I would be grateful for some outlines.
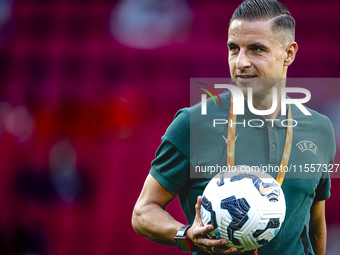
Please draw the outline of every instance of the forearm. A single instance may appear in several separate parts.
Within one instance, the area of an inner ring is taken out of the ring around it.
[[[175,243],[174,237],[179,229],[183,224],[177,221],[170,215],[159,205],[156,203],[150,203],[139,208],[135,208],[133,214],[132,219],[132,223],[133,227],[137,233],[153,241],[158,243],[167,245],[176,246],[176,241]]]
[[[318,255],[324,255],[326,250],[326,240],[327,234],[326,230],[325,213],[325,201],[318,201],[314,203],[313,204],[311,208],[311,215],[310,226],[309,224],[310,229],[309,233],[312,246],[315,254]]]
[[[311,225],[310,234],[310,238],[311,242],[315,255],[324,255],[326,250],[326,240],[327,234],[326,229],[326,225],[325,221],[321,221],[314,225]]]
[[[161,244],[176,246],[174,238],[180,228],[180,227],[184,225],[178,222],[165,211],[166,203],[161,204],[145,198],[151,196],[144,196],[142,193],[136,204],[132,217],[132,224],[134,229],[141,235],[146,237],[151,240]],[[237,248],[232,248],[226,247],[227,241],[226,239],[220,239],[216,240],[208,238],[207,234],[213,229],[212,225],[204,226],[202,221],[200,207],[201,209],[201,195],[197,199],[197,203],[195,207],[196,212],[195,219],[191,227],[187,230],[186,234],[195,248],[211,253],[214,249],[213,253],[224,254],[229,254],[237,252]],[[176,194],[171,194],[170,198],[162,201],[170,201]]]

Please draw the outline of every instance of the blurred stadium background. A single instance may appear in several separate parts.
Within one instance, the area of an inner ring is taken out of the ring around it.
[[[229,77],[226,42],[228,23],[232,13],[241,1],[225,0],[0,0],[0,254],[50,255],[157,254],[183,254],[174,247],[167,247],[156,244],[136,234],[130,224],[132,210],[143,184],[161,137],[178,109],[189,105],[189,78],[202,78]],[[340,36],[339,0],[303,1],[283,0],[297,22],[297,40],[299,47],[297,58],[289,71],[289,77],[339,78]],[[339,150],[340,138],[340,86],[335,82],[331,87],[318,84],[308,87],[312,94],[311,107],[330,117],[336,130]],[[339,238],[340,234],[340,179],[332,179],[332,197],[327,201],[328,255],[340,254]],[[169,207],[169,211],[177,219],[186,222],[176,199]],[[340,153],[336,157],[336,163],[340,163]]]

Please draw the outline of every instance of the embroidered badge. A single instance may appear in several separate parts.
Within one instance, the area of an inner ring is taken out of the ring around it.
[[[311,151],[315,156],[318,149],[316,145],[312,142],[308,141],[300,141],[300,142],[295,145],[302,151],[300,152],[303,152],[307,150]]]

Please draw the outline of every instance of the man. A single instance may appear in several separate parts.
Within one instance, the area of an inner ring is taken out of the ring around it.
[[[186,239],[184,245],[176,238],[180,249],[196,251],[200,254],[229,254],[242,251],[226,247],[227,239],[210,239],[207,234],[213,229],[212,225],[203,226],[200,209],[203,190],[210,180],[190,178],[190,168],[199,165],[213,165],[220,162],[229,162],[225,152],[225,141],[221,136],[228,137],[226,126],[212,129],[210,120],[222,114],[228,118],[230,111],[231,92],[220,94],[224,107],[214,107],[212,100],[207,100],[209,120],[202,118],[200,104],[179,111],[163,137],[162,142],[156,153],[156,157],[134,209],[132,220],[133,227],[140,234],[158,243],[176,246],[175,236]],[[274,0],[249,0],[242,3],[235,11],[229,25],[228,40],[230,73],[235,85],[239,87],[247,98],[247,87],[252,87],[252,102],[255,109],[264,111],[272,107],[274,87],[280,96],[280,89],[284,87],[288,68],[294,60],[298,47],[295,38],[295,22],[286,7]],[[325,201],[330,195],[330,179],[322,177],[298,179],[287,173],[282,185],[286,200],[286,219],[276,237],[258,250],[259,254],[324,254],[326,245]],[[237,127],[238,138],[235,144],[235,165],[280,165],[283,153],[286,135],[289,130],[281,123],[287,117],[281,114],[279,95],[275,112],[263,116],[255,115],[246,107],[244,116],[237,116],[237,122],[252,119],[260,119],[265,125],[261,127]],[[289,163],[296,166],[303,164],[332,164],[335,153],[334,133],[329,119],[309,109],[313,117],[305,115],[293,104],[291,110],[293,118],[299,123],[294,128]],[[186,226],[172,218],[165,210],[168,203],[178,195],[182,208],[190,225]],[[302,153],[296,145],[301,141],[307,141],[318,146],[318,153]],[[199,139],[208,131],[209,139]],[[190,148],[195,150],[190,155]]]

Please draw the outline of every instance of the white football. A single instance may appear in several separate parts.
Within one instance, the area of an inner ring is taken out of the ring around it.
[[[267,173],[255,167],[243,166],[230,167],[226,172],[221,172],[214,176],[205,188],[202,199],[201,210],[202,221],[205,225],[212,224],[215,229],[208,234],[213,238],[224,238],[228,240],[227,247],[235,247],[241,250],[252,250],[260,247],[273,239],[280,229],[285,217],[286,207],[284,194],[278,182]]]

